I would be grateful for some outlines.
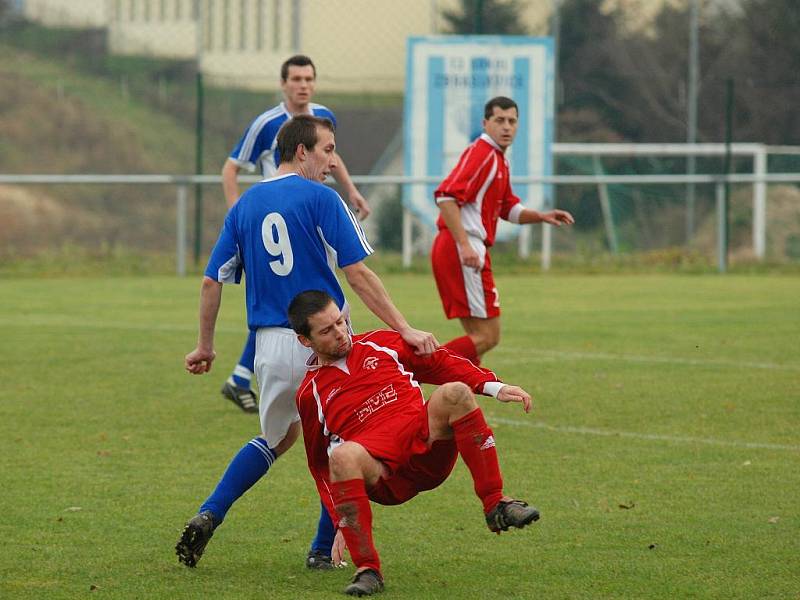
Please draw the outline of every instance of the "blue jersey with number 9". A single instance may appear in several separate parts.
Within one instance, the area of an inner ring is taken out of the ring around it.
[[[248,189],[229,211],[205,271],[207,277],[223,283],[240,283],[242,271],[246,272],[246,297],[248,325],[252,331],[261,327],[290,327],[286,313],[291,300],[300,292],[313,289],[324,291],[333,297],[340,309],[344,306],[344,294],[335,273],[336,266],[341,268],[359,262],[373,252],[359,223],[338,194],[329,187],[294,174],[288,174],[265,180]]]

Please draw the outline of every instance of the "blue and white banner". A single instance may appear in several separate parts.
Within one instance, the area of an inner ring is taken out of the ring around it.
[[[552,39],[521,36],[435,36],[408,38],[404,126],[404,162],[406,175],[444,177],[453,168],[461,153],[482,131],[484,103],[496,95],[508,96],[518,104],[520,121],[516,139],[507,152],[512,176],[547,175],[552,173],[551,145],[553,140],[554,90],[554,55]],[[432,194],[436,185],[415,184],[404,187],[403,204],[433,229],[438,213]],[[533,184],[513,188],[526,206],[536,209],[544,207],[549,185]],[[507,239],[519,230],[501,222],[497,239]]]

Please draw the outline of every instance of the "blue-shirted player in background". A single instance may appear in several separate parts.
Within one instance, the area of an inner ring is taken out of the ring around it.
[[[209,371],[215,357],[213,338],[224,283],[238,283],[245,270],[248,326],[256,335],[255,369],[261,393],[259,406],[262,434],[246,443],[231,462],[213,493],[201,506],[198,514],[187,523],[175,548],[181,563],[195,567],[216,527],[222,522],[232,504],[265,474],[277,458],[292,446],[301,431],[294,398],[311,352],[299,343],[288,322],[287,309],[295,295],[310,288],[328,292],[346,315],[348,307],[334,270],[338,266],[366,306],[421,354],[432,353],[439,344],[432,334],[412,328],[394,305],[380,280],[362,261],[373,252],[357,220],[336,192],[322,183],[337,163],[333,125],[329,120],[305,115],[290,119],[278,133],[279,166],[276,176],[252,186],[230,210],[205,272],[201,290],[198,344],[185,358],[186,369],[195,375]],[[323,507],[316,537],[305,563],[310,568],[332,568],[331,551],[335,529]]]
[[[314,64],[308,56],[298,55],[289,58],[281,65],[281,86],[284,98],[283,102],[259,115],[251,123],[225,163],[222,170],[223,189],[228,207],[232,207],[239,197],[238,174],[243,169],[253,173],[258,167],[265,178],[275,176],[279,162],[277,151],[277,133],[283,123],[298,114],[309,114],[330,119],[336,125],[334,113],[324,106],[311,102],[315,90],[316,72]],[[258,412],[257,399],[251,388],[251,380],[254,372],[255,334],[251,330],[239,361],[228,379],[223,385],[222,394],[246,412]],[[331,170],[334,179],[341,185],[356,213],[362,219],[369,215],[370,207],[353,183],[344,162],[337,155],[337,164]]]

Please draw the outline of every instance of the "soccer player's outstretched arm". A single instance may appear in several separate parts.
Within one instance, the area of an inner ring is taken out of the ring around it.
[[[419,330],[411,327],[392,301],[378,276],[361,261],[342,268],[348,282],[353,290],[373,313],[402,337],[419,354],[430,354],[440,345],[432,333]]]
[[[478,366],[461,356],[453,353],[447,347],[441,347],[429,356],[416,356],[407,346],[395,347],[401,361],[412,370],[416,379],[421,382],[438,385],[454,381],[460,381],[471,387],[475,393],[494,396],[500,402],[514,402],[521,403],[524,411],[529,413],[532,406],[532,400],[530,394],[520,387],[503,383],[492,371]]]
[[[330,479],[328,467],[328,456],[327,451],[329,440],[324,433],[322,424],[319,419],[316,402],[313,396],[312,386],[308,375],[298,390],[296,397],[296,403],[301,422],[308,467],[317,487],[320,498],[335,524],[337,520],[329,485]]]
[[[520,212],[518,223],[522,224],[537,223],[542,222],[557,226],[564,224],[570,225],[574,224],[574,217],[567,211],[556,209],[549,211],[541,212],[530,209],[525,209]]]

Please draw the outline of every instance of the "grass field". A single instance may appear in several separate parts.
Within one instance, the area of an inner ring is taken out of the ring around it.
[[[385,564],[386,598],[795,598],[800,598],[800,278],[785,276],[515,276],[498,277],[504,309],[504,339],[485,362],[505,379],[532,390],[537,404],[532,415],[485,398],[483,405],[494,428],[508,492],[538,504],[543,520],[528,530],[495,536],[487,531],[466,470],[462,464],[442,487],[400,507],[376,507],[376,540]],[[226,288],[217,339],[218,361],[211,375],[193,378],[182,371],[182,357],[194,345],[199,278],[0,279],[0,358],[3,376],[0,391],[0,537],[0,598],[337,598],[351,572],[311,573],[301,567],[319,507],[299,446],[234,507],[195,571],[179,566],[172,549],[180,528],[211,489],[231,456],[258,430],[257,420],[222,400],[217,390],[238,356],[244,337],[242,289]],[[412,322],[446,340],[458,333],[457,324],[444,322],[430,277],[422,275],[386,275],[387,287]],[[359,330],[378,325],[357,302],[354,315]]]

